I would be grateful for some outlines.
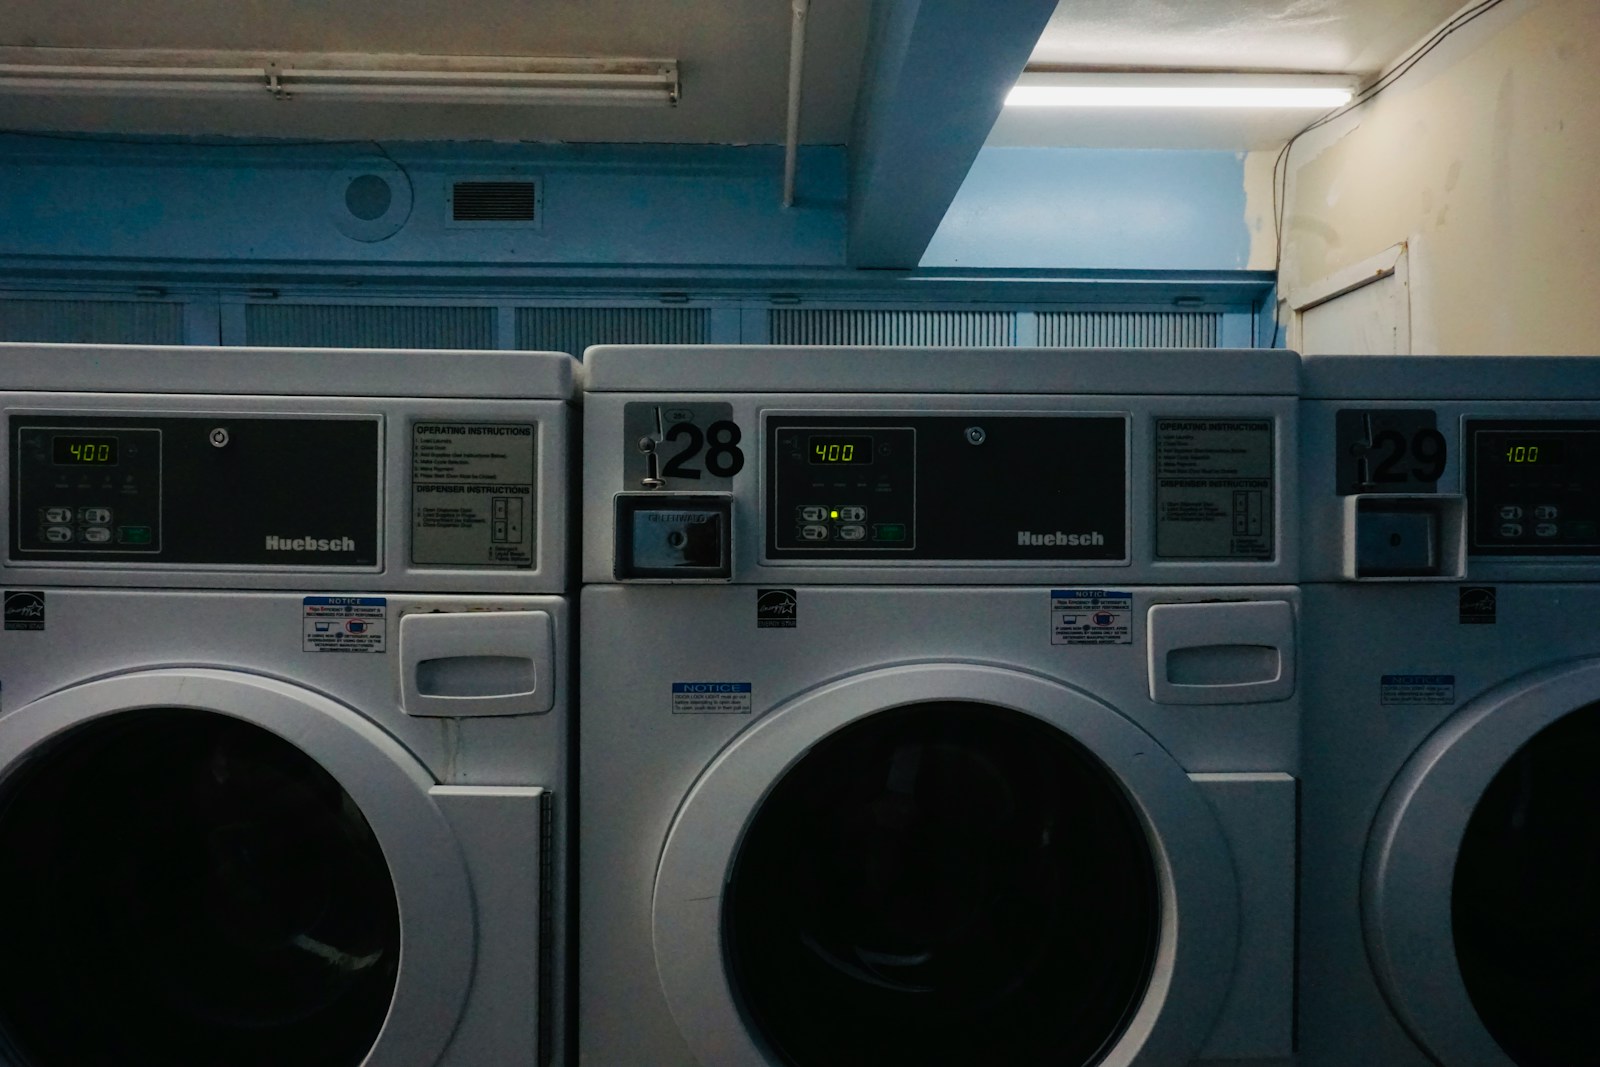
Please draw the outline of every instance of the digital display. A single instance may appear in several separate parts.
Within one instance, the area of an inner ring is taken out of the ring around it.
[[[113,437],[55,436],[52,441],[53,463],[57,465],[92,466],[112,466],[118,463],[118,441]]]
[[[838,436],[834,435],[813,435],[808,438],[809,463],[813,465],[842,466],[871,464],[873,460],[873,437],[865,435]]]
[[[1547,466],[1560,465],[1564,460],[1565,442],[1562,438],[1550,436],[1523,438],[1508,436],[1496,443],[1490,456],[1498,463],[1515,466]]]

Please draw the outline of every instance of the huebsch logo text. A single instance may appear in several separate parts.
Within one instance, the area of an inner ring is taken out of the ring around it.
[[[348,536],[332,538],[316,538],[312,537],[282,538],[268,534],[265,538],[265,549],[271,551],[307,551],[330,552],[353,552],[357,547],[355,541]]]
[[[1100,531],[1070,534],[1058,531],[1050,533],[1036,533],[1020,529],[1017,533],[1017,546],[1103,546],[1106,542]]]

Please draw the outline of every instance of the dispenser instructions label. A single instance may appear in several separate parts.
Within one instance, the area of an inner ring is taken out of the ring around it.
[[[1455,703],[1455,677],[1451,675],[1404,674],[1380,676],[1380,704],[1386,706],[1449,706]]]
[[[1273,551],[1273,420],[1165,418],[1156,420],[1155,441],[1156,557],[1166,559],[1271,559]]]
[[[671,682],[671,710],[673,714],[749,714],[752,709],[753,682],[738,682],[705,681],[701,682]]]
[[[307,596],[303,600],[303,652],[362,653],[384,653],[386,649],[386,597]]]
[[[1051,645],[1114,644],[1131,644],[1132,595],[1127,592],[1091,589],[1051,590]]]
[[[532,567],[536,539],[535,489],[536,425],[530,424],[419,422],[412,426],[412,562],[418,564]]]

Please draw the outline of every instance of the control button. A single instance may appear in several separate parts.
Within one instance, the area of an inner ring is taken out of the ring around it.
[[[858,523],[864,521],[866,517],[866,508],[861,506],[841,506],[835,509],[835,519],[842,523]]]
[[[110,524],[112,513],[110,509],[101,507],[88,507],[79,509],[79,522],[84,524],[101,525]]]
[[[70,523],[72,519],[72,509],[68,507],[51,507],[44,510],[44,518],[47,523],[55,524]]]
[[[902,542],[906,540],[907,531],[904,523],[880,523],[872,525],[872,539],[881,542]]]
[[[855,524],[842,525],[837,528],[837,535],[840,540],[847,541],[858,541],[866,538],[866,530],[863,525]]]
[[[1535,518],[1541,520],[1556,520],[1559,516],[1559,510],[1557,506],[1549,505],[1543,505],[1535,508],[1534,513]]]
[[[151,527],[142,525],[119,526],[116,531],[117,541],[122,544],[139,545],[149,545],[152,540]]]
[[[1499,517],[1504,520],[1520,520],[1523,516],[1523,508],[1513,505],[1499,507]]]
[[[97,544],[108,543],[111,539],[111,530],[104,526],[91,526],[83,529],[81,535],[82,540],[87,543]]]
[[[1552,538],[1556,537],[1559,531],[1558,525],[1554,523],[1541,523],[1536,526],[1535,531],[1536,536],[1542,538]]]
[[[1507,522],[1509,523],[1502,523],[1499,528],[1499,536],[1506,538],[1517,538],[1522,536],[1523,532],[1523,526],[1519,523]]]
[[[826,540],[829,536],[829,531],[827,527],[819,524],[809,524],[802,527],[801,532],[801,536],[804,540],[813,541],[817,541]]]
[[[70,543],[73,539],[73,531],[69,526],[54,525],[46,527],[44,534],[45,540],[50,543]]]
[[[825,506],[815,505],[802,506],[798,509],[801,520],[808,523],[817,523],[826,521],[828,517],[828,510]]]

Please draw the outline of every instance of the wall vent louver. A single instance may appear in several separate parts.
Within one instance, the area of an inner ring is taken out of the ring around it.
[[[1220,345],[1222,313],[1206,311],[1182,312],[1108,311],[1044,311],[1037,314],[1038,344],[1043,347],[1138,348],[1167,348],[1171,347],[1214,348]]]
[[[448,205],[448,225],[458,227],[537,228],[542,226],[541,184],[533,178],[473,178],[452,181],[449,188]]]
[[[94,299],[24,299],[0,299],[0,340],[57,343],[183,344],[183,304],[166,302]]]
[[[527,350],[560,351],[581,357],[588,346],[599,344],[703,344],[710,340],[710,310],[702,307],[518,307],[516,311],[516,348]]]
[[[459,349],[495,348],[496,309],[482,306],[299,304],[262,303],[245,306],[245,344],[260,346],[295,347]]]
[[[885,309],[774,309],[769,312],[770,339],[773,344],[814,345],[927,346],[1014,346],[1016,342],[1016,314],[1009,311]]]

